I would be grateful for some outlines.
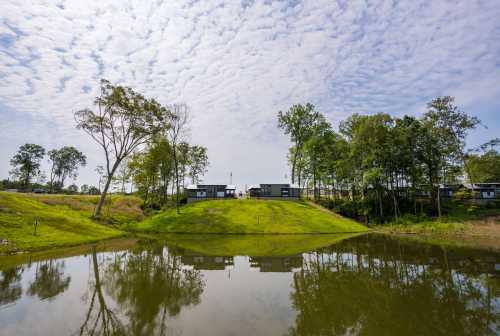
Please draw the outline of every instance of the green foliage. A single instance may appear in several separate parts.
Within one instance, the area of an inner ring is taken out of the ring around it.
[[[145,144],[156,135],[169,129],[172,113],[166,108],[153,99],[148,99],[128,87],[113,85],[108,80],[101,80],[101,94],[95,98],[96,112],[89,109],[80,110],[75,113],[75,119],[77,123],[77,128],[86,132],[103,150],[106,162],[106,182],[99,202],[95,209],[94,216],[99,217],[110,185],[121,162],[131,154],[140,146]]]
[[[142,222],[133,224],[129,228],[134,230],[173,233],[297,233],[333,233],[362,232],[367,230],[365,227],[351,220],[339,216],[327,211],[322,211],[303,202],[268,200],[212,200],[189,204],[182,208],[180,215],[173,210],[168,210]]]
[[[24,183],[24,187],[28,187],[33,178],[40,174],[40,163],[45,155],[45,150],[42,146],[35,144],[26,144],[21,146],[10,162],[14,169],[10,173]]]
[[[48,152],[49,159],[51,163],[50,181],[49,184],[51,191],[60,191],[64,186],[65,178],[76,178],[77,176],[78,166],[86,166],[86,156],[74,147],[70,146],[66,146],[59,149],[55,149]]]
[[[300,105],[292,107],[287,114],[278,113],[278,121],[285,134],[290,134],[293,144],[289,151],[292,173],[306,190],[306,196],[310,195],[311,189],[315,201],[319,203],[323,197],[331,201],[328,207],[350,217],[378,223],[395,220],[408,213],[415,215],[439,215],[447,209],[442,209],[441,200],[438,193],[439,184],[448,183],[457,183],[466,169],[464,150],[466,134],[479,124],[479,120],[464,113],[455,106],[453,97],[446,96],[434,99],[428,105],[428,111],[419,119],[409,116],[399,118],[383,113],[368,115],[354,114],[340,122],[338,134],[327,120],[309,104],[305,108]],[[431,203],[421,198],[424,192],[430,194]],[[302,114],[309,116],[304,124],[299,120]]]

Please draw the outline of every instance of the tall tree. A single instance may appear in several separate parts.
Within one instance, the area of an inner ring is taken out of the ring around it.
[[[193,184],[200,182],[200,177],[204,175],[207,170],[209,163],[208,159],[207,150],[205,147],[195,145],[190,147],[189,152],[189,158],[190,156],[189,165],[189,175]]]
[[[148,142],[159,131],[170,126],[168,119],[170,112],[153,99],[148,99],[128,87],[115,85],[106,80],[101,80],[101,92],[94,102],[97,108],[95,112],[89,109],[81,110],[75,113],[77,128],[86,132],[95,141],[100,145],[105,155],[106,162],[105,167],[107,175],[106,182],[99,201],[94,212],[94,217],[99,217],[112,179],[121,162],[140,146]]]
[[[29,187],[28,186],[33,178],[40,174],[40,164],[45,154],[45,150],[42,146],[35,144],[29,144],[29,143],[21,146],[10,162],[14,169],[11,172],[12,175],[16,177],[21,181],[22,181],[25,187]]]
[[[430,151],[425,157],[428,169],[429,179],[432,189],[433,198],[437,207],[438,216],[441,216],[441,202],[439,192],[439,182],[444,181],[444,177],[447,169],[451,168],[459,162],[465,163],[466,159],[464,150],[466,137],[469,130],[473,129],[479,124],[479,120],[466,114],[458,109],[454,102],[454,98],[449,96],[444,96],[432,100],[428,105],[429,110],[425,114],[423,120],[426,149]]]
[[[295,183],[296,174],[300,176],[300,170],[298,173],[296,170],[297,163],[303,153],[303,147],[305,143],[311,136],[313,127],[320,115],[315,109],[314,105],[307,103],[305,106],[300,104],[294,105],[286,112],[279,111],[278,116],[278,127],[284,130],[285,134],[289,134],[293,143],[294,149],[292,153],[291,162],[292,167],[291,174],[292,183]]]
[[[66,146],[59,149],[55,149],[48,152],[49,160],[51,162],[50,181],[49,180],[50,188],[50,192],[57,190],[61,190],[64,186],[65,178],[76,178],[79,166],[86,166],[86,156],[74,147],[70,146]]]
[[[180,213],[180,203],[179,205],[180,187],[179,162],[178,153],[178,146],[182,141],[186,135],[189,119],[189,113],[188,106],[184,104],[175,104],[170,109],[172,115],[170,125],[166,133],[172,149],[175,176],[176,194],[176,207],[177,213]]]

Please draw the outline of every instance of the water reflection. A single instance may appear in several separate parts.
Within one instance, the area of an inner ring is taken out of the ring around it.
[[[301,267],[303,262],[303,258],[302,254],[296,254],[298,255],[288,256],[264,257],[250,257],[250,266],[253,268],[259,269],[260,272],[290,272]]]
[[[462,256],[460,252],[450,253],[443,249],[416,249],[411,245],[402,245],[391,240],[361,238],[307,255],[302,269],[293,275],[292,303],[298,313],[295,324],[289,331],[290,335],[433,335],[494,335],[499,333],[500,312],[498,271],[494,266],[499,262],[498,255],[469,253]]]
[[[200,271],[184,268],[180,256],[167,252],[163,247],[154,244],[128,253],[116,253],[99,261],[94,250],[92,257],[94,280],[91,286],[93,292],[86,320],[82,326],[80,334],[101,335],[129,334],[134,335],[151,335],[157,332],[162,336],[167,330],[166,318],[178,315],[183,307],[199,304],[204,285]],[[103,294],[103,288],[115,303],[122,320],[108,306]],[[96,293],[98,298],[98,307],[94,307]],[[94,323],[89,316],[94,316]]]
[[[64,270],[65,266],[64,261],[58,261],[50,260],[37,263],[36,264],[35,278],[28,288],[28,295],[33,296],[35,295],[42,300],[47,299],[51,299],[63,292],[68,288],[71,280],[71,276],[64,276]]]
[[[1,276],[0,281],[0,306],[14,302],[18,300],[22,295],[22,287],[20,283],[23,271],[23,267],[17,266],[0,272]]]
[[[14,267],[0,272],[0,334],[31,335],[34,327],[40,329],[40,334],[68,334],[59,331],[63,319],[73,335],[167,335],[172,334],[197,335],[402,335],[500,335],[500,257],[498,253],[471,249],[447,249],[368,235],[342,241],[323,249],[290,255],[250,256],[207,255],[188,249],[147,242],[125,251],[98,253],[94,250],[85,256],[46,261]],[[43,311],[47,324],[30,325],[28,321]],[[70,304],[71,310],[62,308]]]

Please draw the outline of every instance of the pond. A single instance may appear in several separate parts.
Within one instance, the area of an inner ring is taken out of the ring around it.
[[[92,247],[69,256],[40,257],[31,256],[24,260],[0,263],[0,335],[359,335],[500,335],[500,253],[466,248],[446,248],[376,235],[368,234],[359,236],[250,236],[220,237],[172,236],[160,241],[143,241],[102,251]]]

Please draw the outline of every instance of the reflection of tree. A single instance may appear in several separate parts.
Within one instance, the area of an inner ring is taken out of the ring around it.
[[[204,285],[200,271],[183,268],[180,257],[171,253],[165,253],[163,247],[153,247],[144,251],[117,257],[106,270],[108,289],[110,294],[117,302],[130,321],[130,329],[134,335],[151,335],[157,328],[161,335],[165,332],[167,315],[174,316],[178,314],[183,306],[199,304]]]
[[[41,299],[51,299],[63,292],[68,288],[71,280],[70,276],[64,277],[64,262],[60,262],[51,260],[37,264],[35,279],[30,285],[27,293],[32,296],[36,295]]]
[[[493,303],[498,302],[494,289],[499,281],[485,274],[468,273],[450,268],[450,256],[444,252],[439,255],[421,256],[422,263],[410,263],[405,258],[405,251],[386,244],[380,245],[378,251],[360,251],[359,247],[354,245],[306,255],[303,270],[294,274],[292,301],[298,313],[295,327],[290,330],[290,335],[342,335],[351,334],[374,335],[494,335],[498,328],[500,309]]]
[[[163,248],[151,248],[146,250],[134,253],[116,254],[99,264],[95,253],[93,254],[94,276],[94,289],[90,298],[90,306],[84,323],[81,329],[81,334],[95,334],[114,335],[129,334],[138,335],[165,334],[167,317],[177,315],[184,306],[199,304],[204,285],[200,271],[183,268],[180,257],[172,254],[164,252]],[[117,305],[115,311],[109,308],[105,299],[109,295]],[[120,321],[119,317],[126,316],[126,321]]]
[[[21,297],[22,293],[22,287],[20,283],[22,272],[23,274],[23,268],[19,266],[5,270],[1,272],[0,285],[0,305],[3,305],[17,301]]]
[[[84,321],[80,329],[80,335],[125,335],[125,329],[116,315],[108,306],[104,297],[102,287],[100,276],[99,265],[95,248],[92,252],[92,262],[94,279],[92,285],[90,304]]]

